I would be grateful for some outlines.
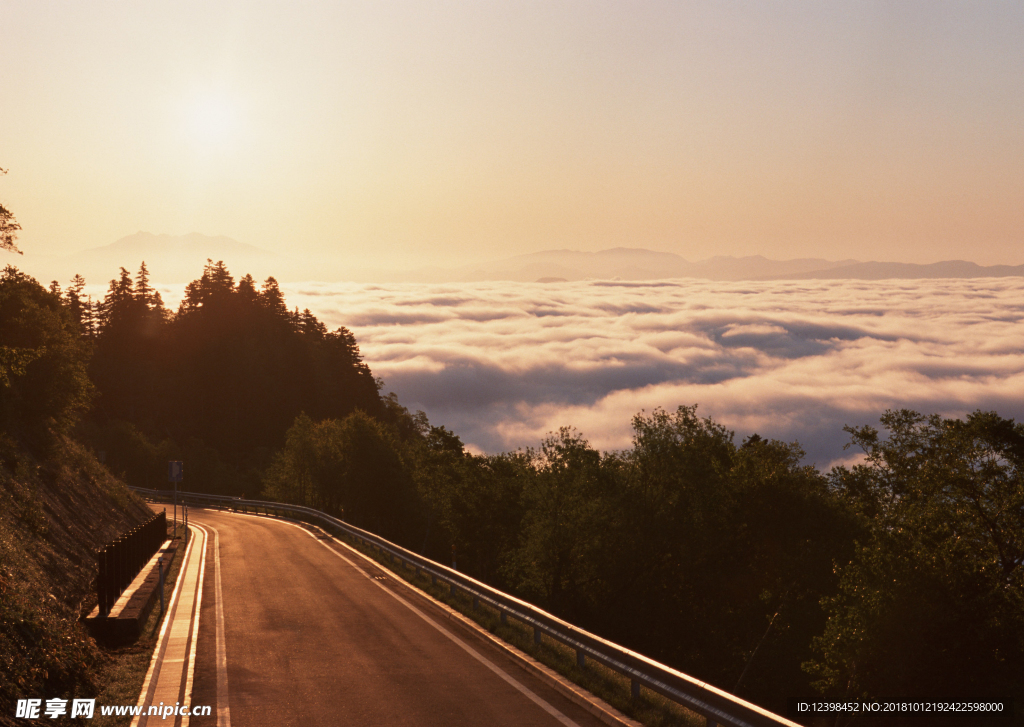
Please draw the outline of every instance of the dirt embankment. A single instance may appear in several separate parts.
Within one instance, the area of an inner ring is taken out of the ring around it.
[[[0,725],[16,724],[15,713],[17,699],[68,699],[95,696],[95,675],[104,657],[78,622],[80,615],[95,604],[96,549],[149,517],[152,512],[82,446],[69,440],[61,440],[46,459],[38,460],[10,441],[0,438]],[[46,720],[58,725],[63,720]]]

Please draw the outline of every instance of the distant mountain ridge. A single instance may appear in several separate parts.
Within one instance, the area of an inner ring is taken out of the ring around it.
[[[981,266],[969,261],[951,260],[928,264],[860,262],[828,270],[810,271],[802,274],[785,276],[790,279],[862,279],[867,280],[894,279],[972,278],[1024,276],[1024,265],[1014,266],[1003,265]]]
[[[90,284],[103,283],[117,277],[122,266],[134,275],[144,260],[149,270],[152,282],[181,283],[199,278],[208,259],[225,261],[229,269],[238,276],[248,273],[269,275],[271,270],[280,269],[285,261],[283,257],[225,236],[209,236],[196,232],[177,236],[139,231],[107,245],[88,249],[65,256],[26,255],[13,263],[19,268],[43,281],[56,279],[65,285],[76,274],[81,274]]]
[[[62,257],[26,256],[10,262],[41,280],[59,279],[65,282],[78,272],[91,284],[116,278],[120,266],[135,272],[144,260],[154,282],[180,283],[199,278],[207,259],[222,260],[237,277],[251,272],[258,281],[272,274],[280,281],[323,281],[456,283],[490,281],[548,282],[596,279],[646,280],[688,278],[727,281],[757,280],[896,279],[964,278],[1024,276],[1024,265],[982,266],[969,261],[953,260],[927,264],[809,258],[775,260],[759,255],[738,257],[718,256],[692,262],[675,253],[620,247],[593,252],[563,249],[534,252],[491,261],[446,268],[436,266],[405,271],[353,268],[343,257],[329,253],[322,255],[299,255],[278,250],[270,251],[226,237],[193,233],[177,236],[139,231],[109,244]]]
[[[207,259],[223,260],[230,265],[250,267],[255,263],[269,262],[273,257],[272,253],[225,236],[209,236],[197,233],[176,236],[139,231],[105,246],[89,249],[71,256],[71,262],[79,268],[108,277],[114,277],[120,267],[125,267],[134,273],[144,260],[151,273],[164,280],[190,280],[199,277]]]
[[[508,280],[531,281],[541,278],[561,277],[569,280],[614,278],[644,280],[681,277],[729,280],[768,278],[774,276],[787,277],[797,274],[830,269],[859,262],[854,260],[832,261],[814,258],[777,261],[760,256],[741,257],[717,256],[703,261],[691,262],[676,254],[637,248],[623,248],[619,247],[595,252],[564,250],[553,250],[526,254],[487,263],[464,266],[455,271],[458,279],[465,281],[478,280]]]
[[[464,266],[455,271],[458,281],[500,280],[535,281],[540,279],[563,278],[567,280],[600,279],[648,280],[670,278],[694,278],[726,281],[804,279],[908,279],[1024,276],[1024,266],[981,266],[971,262],[957,260],[926,264],[883,262],[866,262],[850,259],[834,261],[817,258],[772,260],[759,255],[742,257],[720,256],[693,262],[675,254],[636,248],[614,248],[597,252],[553,250],[521,255],[481,264]]]
[[[178,236],[140,231],[134,234],[124,237],[108,245],[89,249],[77,254],[83,256],[112,253],[126,253],[131,255],[148,254],[163,256],[169,254],[205,254],[212,251],[223,253],[241,253],[251,255],[270,255],[269,251],[223,236],[209,236],[194,232]]]

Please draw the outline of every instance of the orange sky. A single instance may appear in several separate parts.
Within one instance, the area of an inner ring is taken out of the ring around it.
[[[6,0],[0,24],[0,168],[0,198],[24,226],[19,245],[28,253],[61,254],[106,244],[138,230],[176,234],[196,231],[306,255],[338,255],[372,267],[444,265],[553,248],[648,247],[698,259],[717,254],[874,259],[925,262],[961,257],[983,264],[1024,264],[1024,10],[1019,3],[865,2],[854,3],[624,2],[304,2],[293,8],[263,0],[191,2],[59,2]]]

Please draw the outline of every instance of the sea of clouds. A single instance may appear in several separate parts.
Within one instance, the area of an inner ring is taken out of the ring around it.
[[[809,462],[822,467],[855,458],[843,425],[875,424],[886,409],[903,408],[958,417],[980,408],[1018,419],[1024,416],[1024,278],[952,280],[721,282],[691,280],[540,283],[399,284],[377,285],[310,283],[283,286],[289,306],[307,307],[331,327],[344,325],[354,332],[367,363],[404,405],[457,432],[472,451],[491,453],[538,444],[546,434],[568,424],[576,427],[596,448],[614,450],[631,446],[631,419],[637,412],[692,404],[742,437],[756,432],[765,437],[801,442]]]
[[[597,449],[614,450],[630,447],[634,414],[698,403],[698,413],[727,425],[740,439],[751,434],[801,443],[809,462],[823,467],[857,460],[859,452],[847,449],[846,425],[875,424],[886,409],[904,408],[959,417],[976,410],[994,410],[1005,417],[1024,420],[1024,278],[927,280],[724,282],[696,280],[555,282],[551,283],[366,284],[310,282],[281,285],[289,307],[308,308],[331,328],[344,325],[354,332],[367,364],[404,405],[457,432],[471,451],[491,453],[536,445],[560,426],[576,426]],[[177,308],[184,285],[157,285],[170,307]],[[102,298],[104,286],[88,286],[87,293]]]

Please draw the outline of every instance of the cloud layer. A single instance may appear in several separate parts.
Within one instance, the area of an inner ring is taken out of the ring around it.
[[[554,284],[506,283],[369,285],[313,283],[284,286],[289,306],[308,307],[330,326],[347,325],[355,334],[367,363],[408,408],[425,410],[432,422],[453,428],[473,450],[491,452],[537,445],[546,433],[566,424],[578,427],[594,446],[610,451],[631,445],[631,418],[639,411],[693,404],[743,437],[753,433],[803,444],[809,461],[824,466],[848,456],[843,426],[874,423],[888,407],[959,416],[980,408],[1018,419],[1024,416],[1024,353],[1021,346],[1024,314],[1024,279],[727,283],[691,280],[644,282],[593,281]]]

